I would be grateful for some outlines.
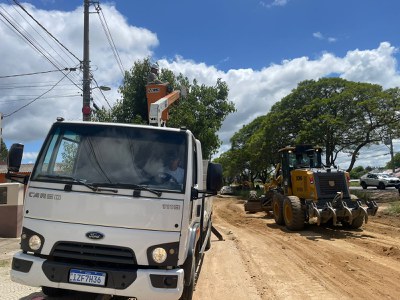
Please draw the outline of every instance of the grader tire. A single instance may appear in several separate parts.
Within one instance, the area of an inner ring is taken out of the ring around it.
[[[304,228],[305,216],[303,211],[302,211],[300,199],[298,197],[294,196],[288,196],[284,198],[283,207],[283,214],[285,223],[287,228],[292,231],[296,231],[301,230]]]
[[[276,193],[273,197],[272,204],[272,208],[275,221],[276,224],[279,225],[285,225],[285,223],[283,215],[283,204],[284,200],[283,199],[283,195]]]

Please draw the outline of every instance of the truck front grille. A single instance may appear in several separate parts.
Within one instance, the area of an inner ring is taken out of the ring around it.
[[[137,263],[134,253],[131,249],[123,247],[106,245],[92,244],[73,242],[58,242],[52,249],[50,257],[56,261],[74,261],[87,264],[106,265],[136,265]]]
[[[314,173],[315,182],[319,199],[332,199],[336,196],[338,192],[343,192],[343,198],[349,198],[349,193],[346,181],[345,173],[341,172],[327,172],[325,173]]]

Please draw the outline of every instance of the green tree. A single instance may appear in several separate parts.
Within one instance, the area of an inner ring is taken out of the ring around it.
[[[350,171],[350,178],[353,179],[358,179],[363,175],[367,173],[367,172],[364,168],[363,166],[358,166],[354,168]]]
[[[169,110],[169,119],[167,123],[169,127],[186,127],[201,141],[202,145],[203,157],[210,158],[212,154],[216,153],[221,144],[221,142],[217,134],[222,125],[222,123],[228,114],[234,112],[235,108],[233,102],[228,100],[228,85],[219,78],[214,86],[199,85],[196,79],[190,82],[188,78],[181,75],[175,76],[172,71],[162,68],[159,79],[169,83],[172,89],[179,89],[184,86],[187,91],[187,96],[181,96],[179,100],[172,105]],[[104,107],[95,114],[94,121],[101,121],[143,124],[148,124],[148,117],[146,91],[147,78],[150,71],[150,58],[143,59],[145,60],[135,62],[130,71],[126,73],[122,84],[119,89],[122,96],[110,110],[106,110]]]
[[[386,163],[385,168],[389,169],[393,169],[393,168],[395,169],[400,167],[400,153],[396,153],[393,157],[393,160],[390,160],[390,161]]]
[[[220,156],[216,161],[222,164],[225,178],[231,179],[236,178],[243,182],[244,181],[249,181],[253,182],[257,178],[261,179],[264,183],[266,181],[271,171],[271,156],[262,152],[262,147],[265,142],[261,129],[262,129],[265,116],[261,116],[252,121],[250,124],[244,126],[231,137],[231,148]]]
[[[276,151],[282,146],[304,143],[322,146],[325,150],[326,165],[333,165],[337,158],[338,153],[342,152],[349,153],[351,161],[348,171],[352,169],[361,149],[365,146],[381,142],[384,134],[389,131],[396,136],[400,117],[400,98],[398,89],[383,91],[381,86],[367,83],[357,83],[338,78],[324,78],[317,81],[309,80],[301,82],[291,93],[273,106],[265,121],[264,133],[265,139],[269,141],[265,146],[267,151]]]

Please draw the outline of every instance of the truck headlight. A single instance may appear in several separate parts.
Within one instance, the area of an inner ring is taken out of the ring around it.
[[[157,263],[162,263],[166,260],[167,256],[167,253],[165,249],[160,247],[156,248],[152,251],[152,259]]]
[[[37,235],[32,235],[29,239],[29,247],[34,251],[38,250],[39,249],[40,249],[42,243],[40,237]]]

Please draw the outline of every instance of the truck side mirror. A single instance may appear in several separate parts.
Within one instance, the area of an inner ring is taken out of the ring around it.
[[[222,165],[220,164],[213,163],[209,162],[207,172],[207,181],[206,186],[207,184],[207,190],[211,191],[216,192],[221,189],[221,188],[223,184]]]
[[[11,147],[8,154],[7,160],[8,172],[19,172],[19,171],[21,164],[23,153],[24,145],[22,144],[16,143],[11,146]]]

